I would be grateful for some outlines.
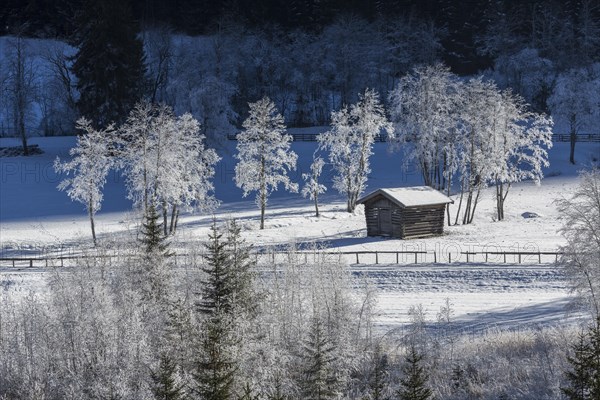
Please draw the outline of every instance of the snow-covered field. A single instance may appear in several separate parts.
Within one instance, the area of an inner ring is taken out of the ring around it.
[[[435,251],[440,255],[450,255],[452,263],[442,256],[443,264],[435,264],[429,255],[418,264],[376,265],[365,258],[366,265],[350,266],[354,275],[371,283],[377,289],[379,302],[379,325],[392,328],[406,322],[410,305],[422,304],[429,320],[434,321],[441,306],[449,299],[456,319],[462,328],[475,330],[491,326],[517,328],[528,325],[563,323],[574,319],[566,313],[570,297],[564,276],[551,264],[552,258],[545,259],[545,265],[516,264],[516,260],[496,260],[497,264],[483,264],[481,258],[467,264],[462,251],[554,251],[565,242],[558,231],[561,225],[554,201],[561,196],[569,196],[577,185],[576,170],[600,157],[600,144],[578,143],[576,153],[579,167],[568,164],[568,144],[558,143],[550,152],[550,164],[541,187],[527,181],[513,186],[506,203],[506,220],[501,222],[493,222],[494,200],[492,190],[484,192],[473,225],[447,227],[443,237],[409,241],[367,237],[362,208],[352,215],[345,212],[345,200],[330,190],[322,198],[322,218],[315,218],[312,203],[298,194],[275,192],[269,201],[265,230],[259,230],[259,213],[252,198],[242,198],[242,192],[233,184],[235,142],[230,142],[217,169],[215,181],[216,197],[223,202],[214,215],[218,219],[236,218],[243,227],[245,238],[257,247],[287,246],[291,242],[301,246],[307,243],[318,243],[341,251],[388,250]],[[55,189],[60,180],[51,166],[56,157],[66,158],[75,141],[73,137],[33,138],[30,142],[39,144],[46,153],[32,157],[0,158],[0,257],[47,253],[53,250],[69,251],[90,244],[89,222],[83,207]],[[127,200],[124,179],[116,172],[109,175],[102,209],[97,215],[96,229],[101,241],[117,240],[124,235],[133,235],[140,216],[131,211],[131,202]],[[382,187],[421,185],[419,173],[413,168],[402,168],[401,154],[389,154],[386,144],[377,142],[367,191]],[[0,268],[0,289],[4,294],[43,290],[43,270],[23,271]],[[205,240],[213,215],[183,215],[174,246]],[[302,172],[308,172],[315,143],[294,143],[292,147],[299,156],[299,166],[293,178],[299,183]],[[18,145],[14,139],[1,139],[0,146]],[[525,212],[538,213],[538,218],[522,218]]]

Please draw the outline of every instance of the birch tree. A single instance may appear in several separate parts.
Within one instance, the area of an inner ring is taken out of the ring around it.
[[[264,229],[265,212],[270,194],[278,188],[279,184],[283,184],[286,190],[293,192],[298,192],[298,185],[290,180],[288,172],[296,168],[297,155],[290,148],[292,137],[285,133],[284,119],[269,98],[265,97],[257,102],[250,104],[250,114],[243,124],[244,130],[237,137],[238,141],[236,158],[238,162],[235,168],[235,184],[242,189],[244,197],[252,192],[256,192],[256,203],[261,210],[260,229]]]
[[[379,101],[379,95],[373,90],[367,89],[363,94],[359,95],[359,101],[349,108],[345,107],[338,111],[332,113],[332,129],[318,136],[320,147],[329,151],[329,159],[337,175],[333,178],[333,185],[338,192],[347,196],[347,212],[353,212],[356,206],[356,202],[365,189],[370,171],[370,157],[373,153],[372,148],[376,137],[382,133],[393,137],[394,130],[387,118],[383,107]]]
[[[461,180],[461,193],[455,223],[457,223],[465,195],[465,207],[463,213],[463,224],[472,223],[482,189],[489,185],[496,186],[496,215],[498,220],[504,220],[504,204],[512,184],[529,178],[538,185],[543,177],[542,168],[549,166],[547,150],[552,147],[551,139],[553,122],[547,116],[530,111],[523,98],[509,90],[500,91],[494,83],[484,81],[480,78],[475,78],[466,83],[463,88],[461,97],[460,122],[461,133],[457,138],[457,146],[461,149],[458,164]]]
[[[36,72],[24,39],[20,34],[9,42],[10,50],[6,55],[8,60],[8,72],[6,88],[6,95],[9,102],[16,136],[21,140],[24,155],[29,156],[28,139],[28,135],[26,127],[26,121],[30,115],[37,91],[35,78]]]
[[[301,192],[304,198],[308,197],[314,201],[316,217],[320,217],[318,197],[327,190],[326,186],[320,183],[319,181],[325,161],[319,156],[314,155],[312,164],[310,165],[311,172],[302,174],[302,177],[306,182]]]
[[[557,201],[559,211],[563,219],[563,225],[561,232],[567,240],[567,244],[560,249],[564,253],[559,260],[571,280],[572,288],[588,308],[597,321],[600,316],[600,170],[595,169],[580,173],[580,183],[572,197],[568,198],[562,198]]]
[[[403,146],[406,163],[414,161],[418,164],[425,184],[439,190],[449,187],[449,178],[455,171],[456,164],[453,160],[455,154],[452,150],[456,138],[458,117],[456,113],[458,109],[457,104],[460,100],[460,92],[461,86],[456,76],[452,74],[448,68],[441,64],[418,68],[408,75],[402,78],[394,90],[390,91],[390,116],[398,133],[395,140],[395,146]]]
[[[180,211],[210,211],[219,204],[212,194],[214,188],[212,181],[214,174],[214,166],[220,159],[214,150],[206,148],[204,144],[204,136],[199,133],[199,123],[188,113],[177,118],[168,106],[158,106],[142,102],[137,104],[130,114],[126,122],[121,128],[121,165],[124,170],[130,199],[134,201],[134,206],[142,206],[145,215],[151,204],[160,209],[163,216],[164,235],[175,232]]]
[[[85,204],[90,220],[92,236],[95,246],[97,242],[94,219],[95,214],[100,209],[103,198],[102,188],[106,182],[107,175],[113,163],[109,153],[109,144],[115,131],[112,125],[103,130],[96,130],[91,126],[91,122],[84,118],[77,120],[76,128],[84,131],[83,135],[77,137],[77,145],[68,152],[74,158],[66,163],[57,158],[54,163],[54,169],[60,173],[65,173],[73,176],[63,180],[58,186],[58,190],[64,190],[71,199]]]
[[[494,114],[495,122],[493,126],[498,129],[494,139],[496,157],[490,157],[497,162],[492,167],[491,182],[496,188],[496,197],[497,219],[504,220],[504,204],[512,184],[527,179],[531,179],[538,185],[543,177],[542,167],[549,167],[548,151],[552,146],[552,129],[553,123],[552,119],[544,115],[528,111],[524,100],[518,95],[513,94],[509,89],[501,93],[501,109]]]
[[[577,139],[577,135],[583,130],[592,128],[597,125],[600,115],[600,103],[598,99],[598,94],[600,90],[600,65],[596,64],[588,69],[572,69],[560,75],[557,79],[554,91],[548,101],[550,109],[555,116],[562,118],[568,123],[570,139],[570,147],[569,160],[571,164],[575,164],[575,146]]]

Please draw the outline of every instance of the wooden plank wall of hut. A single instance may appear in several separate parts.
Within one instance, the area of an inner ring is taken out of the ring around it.
[[[365,215],[367,227],[367,234],[370,236],[375,236],[380,235],[379,228],[379,208],[374,207],[365,205]]]
[[[443,233],[444,221],[444,215],[445,205],[436,205],[438,206],[418,207],[400,209],[399,215],[399,219],[401,222],[401,238],[415,238],[433,235],[440,235]]]
[[[365,205],[365,216],[367,225],[367,229],[368,235],[376,236],[379,235],[391,235],[391,232],[381,232],[381,223],[380,219],[381,215],[380,210],[382,208],[391,209],[398,208],[395,204],[386,198],[382,196],[378,196],[377,198],[373,199],[366,204]]]

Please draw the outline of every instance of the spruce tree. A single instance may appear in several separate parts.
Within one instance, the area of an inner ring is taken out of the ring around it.
[[[160,216],[154,204],[151,204],[148,208],[142,224],[141,234],[142,234],[141,242],[147,255],[153,255],[160,254],[164,256],[170,256],[171,254],[168,249],[168,243],[162,233],[162,225],[159,221]]]
[[[195,392],[202,398],[208,400],[223,400],[231,398],[235,373],[237,369],[236,363],[231,354],[231,350],[235,344],[231,314],[232,308],[232,284],[230,270],[231,260],[226,249],[227,242],[222,240],[223,234],[219,233],[215,222],[213,222],[207,246],[206,265],[201,268],[207,277],[201,282],[201,299],[197,304],[197,310],[204,317],[199,344],[200,349],[195,371],[193,375],[196,382]]]
[[[138,37],[138,27],[131,17],[129,0],[84,0],[78,23],[79,29],[75,36],[73,45],[77,48],[72,69],[77,79],[77,87],[80,97],[77,103],[80,114],[90,119],[96,127],[106,126],[112,122],[119,124],[124,121],[129,112],[141,97],[145,71],[142,42]]]
[[[409,353],[406,355],[405,364],[402,369],[404,376],[401,382],[401,386],[397,392],[398,400],[428,400],[432,398],[432,391],[427,386],[428,376],[421,364],[424,356],[418,352],[415,345],[413,343],[410,347]]]
[[[372,370],[370,371],[368,384],[370,391],[371,399],[376,400],[380,400],[387,399],[386,395],[385,395],[388,384],[389,370],[389,364],[387,355],[383,351],[380,343],[377,343],[374,349],[371,362],[372,364]]]
[[[170,354],[166,352],[162,352],[159,359],[158,371],[151,373],[152,383],[152,391],[156,400],[179,400],[184,398],[183,386],[177,382],[177,366]]]
[[[301,383],[304,399],[322,400],[338,398],[338,391],[336,390],[339,383],[334,370],[333,366],[336,360],[334,354],[334,348],[328,336],[320,316],[315,314],[312,319],[311,327],[307,339],[304,344],[303,378]]]
[[[207,253],[205,256],[206,262],[202,269],[205,274],[205,278],[201,283],[202,287],[201,298],[196,307],[200,313],[210,318],[220,314],[227,314],[231,311],[232,305],[231,296],[233,289],[232,275],[230,272],[230,267],[231,259],[227,250],[227,241],[223,239],[223,234],[219,232],[216,221],[213,221],[209,235],[209,242],[205,245]]]
[[[254,275],[252,270],[255,264],[250,255],[251,246],[241,237],[241,228],[234,219],[227,223],[227,237],[226,250],[229,255],[231,263],[230,265],[231,285],[233,308],[236,313],[244,312],[247,317],[256,316],[258,305],[255,294],[253,290]]]
[[[573,355],[566,358],[571,366],[571,370],[567,371],[565,375],[568,385],[561,388],[566,397],[571,400],[585,400],[600,399],[600,329],[597,325],[592,327],[586,332],[580,334],[577,343],[572,346]]]

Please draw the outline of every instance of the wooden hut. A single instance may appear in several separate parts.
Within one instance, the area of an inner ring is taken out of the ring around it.
[[[368,236],[390,236],[404,239],[425,237],[443,234],[445,208],[447,204],[454,203],[451,199],[440,192],[427,186],[419,186],[417,187],[395,188],[387,188],[379,189],[359,199],[357,204],[364,204]]]

